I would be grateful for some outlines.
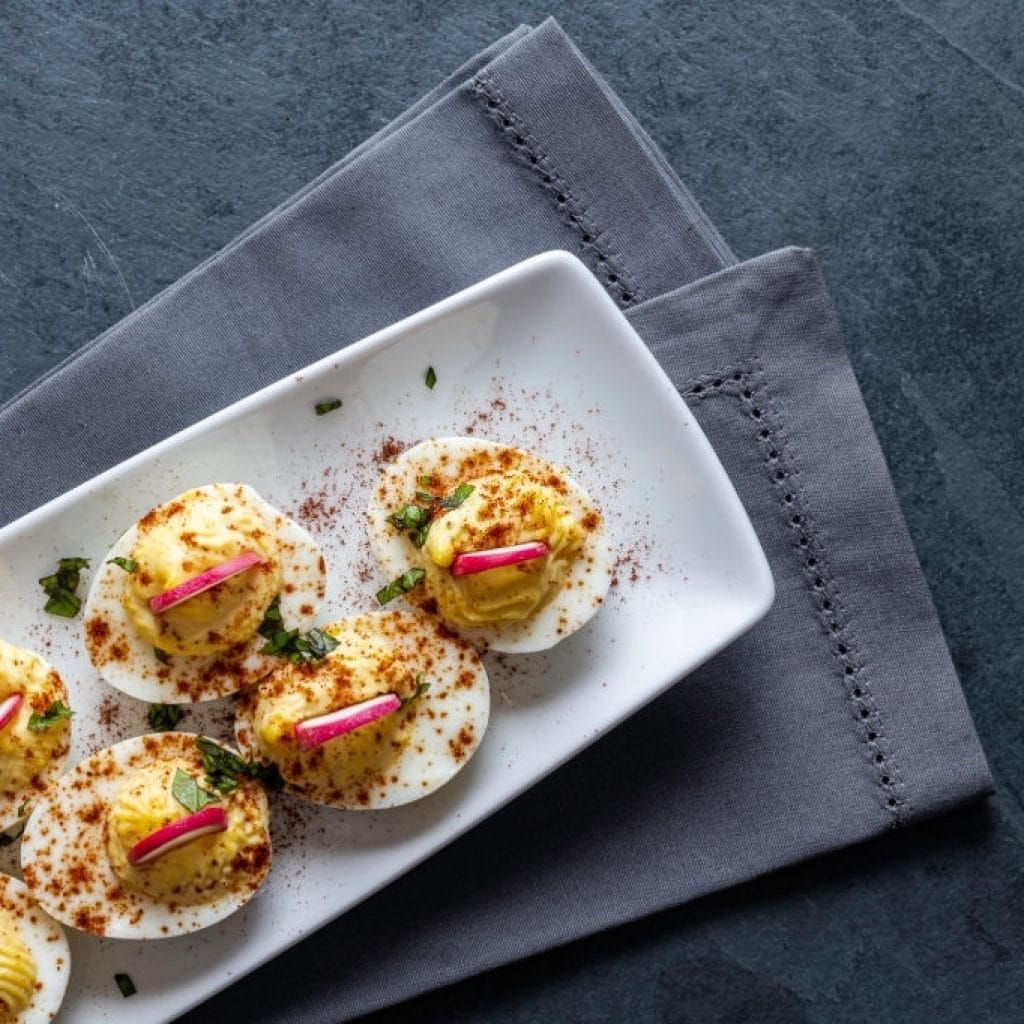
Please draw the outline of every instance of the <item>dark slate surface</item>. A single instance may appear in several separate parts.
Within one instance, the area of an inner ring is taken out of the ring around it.
[[[736,0],[555,3],[359,3],[70,4],[0,2],[0,400],[10,396],[217,248],[390,118],[468,56],[514,25],[554,13],[644,123],[741,258],[792,242],[817,249],[832,285],[849,346],[1000,790],[988,805],[801,867],[374,1015],[366,1023],[589,1021],[1016,1021],[1024,1004],[1024,766],[1021,625],[1024,608],[1024,414],[1016,385],[1024,376],[1024,286],[1024,26],[1019,3]],[[308,944],[295,953],[314,972],[330,969],[329,953]],[[229,1020],[231,999],[222,997],[208,1011]]]

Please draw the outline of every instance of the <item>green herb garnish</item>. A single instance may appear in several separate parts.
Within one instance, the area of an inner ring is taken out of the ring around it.
[[[107,564],[114,564],[118,566],[128,573],[134,573],[138,567],[138,562],[133,559],[119,556],[116,556],[107,560]]]
[[[389,522],[397,528],[403,530],[416,530],[429,523],[432,517],[432,510],[415,504],[408,504],[403,506],[389,516]],[[428,495],[426,500],[432,501],[434,496]]]
[[[137,990],[133,981],[129,975],[125,973],[116,973],[114,976],[115,981],[123,997],[127,998],[136,994]]]
[[[38,582],[48,596],[48,600],[44,607],[47,612],[72,619],[78,612],[81,606],[81,599],[75,594],[80,581],[80,571],[90,565],[87,559],[76,557],[59,558],[56,573],[40,578]]]
[[[388,516],[388,521],[398,529],[406,532],[411,543],[417,548],[423,548],[431,526],[439,511],[457,508],[474,492],[474,486],[466,483],[460,483],[451,495],[441,498],[427,492],[419,491],[415,494],[417,501],[426,504],[406,504]],[[432,477],[421,477],[419,481],[429,480],[433,482]]]
[[[422,475],[418,477],[417,482],[420,486],[427,487],[433,486],[437,480],[433,475]]]
[[[283,627],[283,619],[280,607],[280,595],[277,595],[273,600],[266,610],[258,630],[261,635],[269,639],[275,636]]]
[[[219,802],[219,797],[215,794],[203,789],[194,778],[177,767],[172,783],[171,792],[173,797],[187,810],[194,813],[211,804]]]
[[[422,681],[422,673],[417,673],[416,680],[416,689],[413,694],[405,698],[401,699],[400,706],[400,710],[405,708],[409,704],[427,692],[430,687],[430,683]]]
[[[315,408],[316,415],[321,416],[331,412],[341,407],[343,403],[341,399],[334,399],[316,403]]]
[[[31,713],[28,722],[28,730],[36,732],[46,731],[62,720],[70,719],[74,712],[60,701],[53,701],[43,714]]]
[[[261,653],[269,655],[279,655],[283,657],[287,657],[288,648],[299,635],[297,628],[292,630],[282,630],[273,635],[261,649]]]
[[[297,629],[285,630],[280,607],[280,595],[278,595],[267,609],[258,631],[268,641],[261,649],[261,653],[285,658],[294,664],[321,660],[338,645],[338,641],[331,635],[315,627],[303,635]]]
[[[279,632],[261,648],[261,653],[278,656],[286,659],[295,664],[322,660],[327,654],[338,646],[338,642],[334,637],[315,627],[302,635],[296,629]]]
[[[433,389],[437,382],[437,376],[433,366],[428,366],[424,379],[424,383],[428,389]]]
[[[169,664],[169,656],[166,651],[157,647],[153,648],[154,657],[160,662],[164,664]]]
[[[418,548],[423,546],[433,518],[433,510],[430,506],[426,508],[415,504],[407,504],[389,516],[389,522],[398,529],[406,531],[412,543]],[[427,500],[433,500],[433,496],[428,496]]]
[[[449,510],[459,507],[474,491],[474,486],[466,483],[461,483],[450,496],[442,499],[441,504],[444,509]]]
[[[385,605],[399,596],[412,590],[422,582],[426,575],[426,571],[420,567],[412,567],[377,592],[376,596],[379,604]]]
[[[157,732],[168,732],[173,730],[184,715],[183,709],[178,705],[171,705],[158,703],[150,706],[147,713],[147,720],[151,729]]]
[[[207,784],[222,793],[227,794],[237,788],[239,777],[251,778],[260,782],[269,789],[279,789],[283,784],[283,780],[276,765],[263,765],[253,761],[246,761],[213,741],[203,737],[197,737],[196,744],[201,753]]]
[[[306,633],[296,637],[292,644],[292,649],[289,653],[289,659],[294,663],[301,661],[319,661],[338,646],[338,641],[335,637],[315,627]]]

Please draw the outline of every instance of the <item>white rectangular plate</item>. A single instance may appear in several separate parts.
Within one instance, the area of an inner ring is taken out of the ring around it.
[[[145,511],[191,486],[217,481],[245,481],[308,527],[323,547],[331,578],[321,622],[377,606],[373,595],[382,582],[363,534],[363,512],[381,461],[389,450],[429,437],[472,433],[529,449],[569,469],[603,508],[621,559],[604,608],[587,627],[546,654],[486,659],[493,689],[491,725],[474,760],[450,785],[418,804],[383,812],[343,812],[305,806],[274,831],[275,859],[267,886],[243,912],[196,936],[142,943],[104,941],[74,933],[72,977],[61,1020],[74,1023],[161,1021],[177,1016],[379,889],[482,820],[612,728],[755,623],[773,601],[772,577],[749,521],[711,448],[677,392],[620,312],[581,263],[565,253],[548,253],[524,262],[241,401],[53,501],[0,532],[0,603],[4,638],[44,654],[67,681],[75,710],[73,758],[145,730],[145,706],[101,684],[83,652],[80,623],[46,616],[37,580],[62,556],[84,555],[96,566],[119,534]],[[179,728],[230,738],[228,704],[222,701],[187,713]],[[131,974],[139,994],[125,1001],[113,982],[117,970]],[[342,409],[316,417],[315,402],[341,397]],[[3,869],[16,872],[16,846],[8,849]],[[427,366],[436,368],[436,387],[423,385]]]

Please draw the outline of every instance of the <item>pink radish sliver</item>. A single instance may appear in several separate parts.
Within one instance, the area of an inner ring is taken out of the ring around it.
[[[188,579],[174,587],[151,598],[149,604],[153,614],[159,614],[193,597],[210,589],[232,577],[258,565],[264,560],[254,552],[245,552]]]
[[[23,701],[23,695],[20,693],[14,693],[7,697],[0,705],[0,731],[15,717]]]
[[[531,541],[515,545],[462,553],[456,556],[450,570],[453,576],[469,575],[546,556],[549,552],[548,545],[541,541]]]
[[[131,847],[127,855],[128,862],[134,866],[143,864],[171,850],[186,844],[203,835],[227,830],[227,815],[222,805],[209,805],[183,818],[174,821],[153,831]]]
[[[310,750],[322,745],[332,739],[371,723],[397,710],[401,705],[401,700],[394,693],[387,693],[299,723],[295,727],[295,736],[300,747],[305,750]]]

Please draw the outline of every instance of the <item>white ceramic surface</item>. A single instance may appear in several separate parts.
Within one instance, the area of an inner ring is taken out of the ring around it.
[[[219,480],[243,480],[306,526],[323,547],[330,577],[320,622],[373,608],[381,579],[370,555],[361,520],[382,456],[426,437],[470,433],[525,447],[566,466],[603,508],[621,559],[605,608],[580,632],[546,654],[486,659],[493,687],[490,729],[472,762],[452,783],[419,803],[382,812],[345,812],[305,806],[274,831],[275,860],[266,887],[243,912],[192,936],[139,944],[72,935],[74,969],[61,1021],[89,1023],[171,1019],[360,901],[476,824],[644,705],[756,622],[769,608],[774,588],[763,553],[729,481],[683,401],[619,311],[583,265],[565,253],[547,253],[526,261],[247,398],[53,501],[0,532],[0,631],[9,641],[40,651],[64,675],[76,713],[72,758],[145,730],[145,705],[101,683],[83,653],[79,622],[48,617],[37,581],[63,556],[88,556],[95,567],[121,532],[150,507],[189,487]],[[230,738],[228,703],[189,710],[179,728]],[[139,994],[124,1000],[113,981],[118,970],[131,974]],[[317,417],[315,402],[342,398],[343,408]],[[436,387],[423,385],[428,365],[436,369]],[[16,871],[14,845],[0,861]]]

